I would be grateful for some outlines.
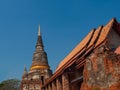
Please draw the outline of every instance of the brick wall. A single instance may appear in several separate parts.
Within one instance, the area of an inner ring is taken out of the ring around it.
[[[52,84],[52,90],[57,90],[56,81],[53,81]]]
[[[63,73],[62,78],[63,90],[70,90],[70,86],[68,74],[67,73]]]
[[[62,82],[62,78],[60,77],[56,79],[57,89],[58,90],[63,90],[62,85],[63,87]]]

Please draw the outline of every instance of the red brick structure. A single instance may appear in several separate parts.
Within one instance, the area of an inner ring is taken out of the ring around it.
[[[120,76],[120,54],[115,53],[111,51],[111,50],[104,46],[102,46],[96,50],[92,53],[91,54],[86,60],[86,65],[85,63],[83,75],[84,77],[84,81],[82,85],[81,90],[97,90],[95,89],[100,90],[119,90],[120,88],[120,80],[119,82]]]
[[[44,84],[41,85],[41,89],[39,90],[119,90],[120,88],[120,24],[113,18],[107,25],[103,26],[101,26],[96,29],[91,30],[88,34],[69,54],[69,55],[64,58],[58,66],[55,72],[50,78],[46,80]],[[34,90],[36,89],[31,89]]]
[[[120,24],[113,18],[107,25],[103,26],[101,26],[96,29],[91,30],[88,34],[72,51],[69,55],[65,57],[65,59],[61,61],[61,62],[58,66],[55,72],[52,76],[45,84],[42,88],[44,89],[42,90],[119,90],[120,88],[120,45]],[[55,86],[51,88],[47,88],[48,86],[52,84],[53,82]]]

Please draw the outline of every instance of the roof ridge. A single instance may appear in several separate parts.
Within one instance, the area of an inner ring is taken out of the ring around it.
[[[116,19],[117,18],[113,18],[104,26],[108,26],[112,27],[114,23],[118,23]]]

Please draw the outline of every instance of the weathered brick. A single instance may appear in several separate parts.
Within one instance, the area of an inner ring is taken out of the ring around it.
[[[70,85],[69,78],[67,73],[63,73],[62,77],[63,89],[64,90],[70,90]]]

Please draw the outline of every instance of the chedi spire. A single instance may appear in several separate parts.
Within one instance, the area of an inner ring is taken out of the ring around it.
[[[43,43],[41,33],[40,29],[40,25],[38,25],[38,37],[36,45],[36,49],[37,47],[38,49],[43,50],[44,49],[43,46],[44,48]]]
[[[40,28],[40,24],[39,23],[38,30],[38,36],[41,36]]]

